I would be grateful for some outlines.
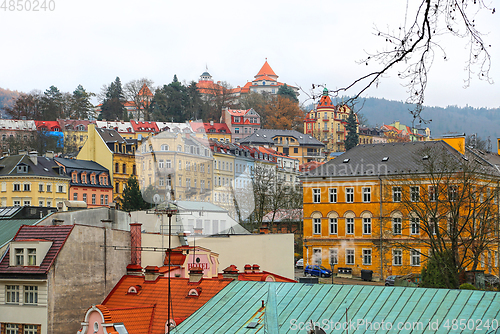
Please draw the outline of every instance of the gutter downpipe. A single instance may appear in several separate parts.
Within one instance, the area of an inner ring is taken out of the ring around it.
[[[379,173],[378,177],[379,181],[379,212],[380,234],[380,274],[381,280],[384,280],[383,272],[384,266],[384,260],[383,243],[382,245],[383,237],[383,204],[382,193],[383,195],[382,186],[382,179]]]

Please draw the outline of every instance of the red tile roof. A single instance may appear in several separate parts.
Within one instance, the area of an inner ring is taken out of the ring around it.
[[[53,242],[50,248],[44,258],[40,266],[34,266],[24,267],[20,266],[10,267],[9,264],[10,252],[6,252],[6,255],[0,263],[0,274],[46,274],[49,270],[70,234],[74,225],[47,226],[35,226],[23,225],[18,231],[13,241],[27,241],[35,239],[41,239],[48,240]]]
[[[153,94],[152,93],[146,84],[144,83],[141,89],[138,94],[140,96],[151,96],[152,98]]]
[[[163,334],[165,330],[165,324],[167,320],[168,280],[166,277],[160,277],[153,281],[146,281],[144,276],[139,276],[125,275],[117,284],[106,298],[102,304],[108,309],[112,317],[112,322],[123,322],[130,333],[142,333]],[[171,299],[171,316],[178,324],[201,307],[211,298],[231,282],[231,279],[202,279],[197,283],[190,283],[188,278],[176,278],[172,277],[170,280],[172,301]],[[136,294],[126,294],[130,286],[141,286],[141,290]],[[198,288],[201,292],[198,297],[188,296],[189,290]],[[134,321],[134,328],[141,326],[141,330],[133,331],[127,326],[126,321]],[[133,319],[129,319],[131,314],[134,314]]]
[[[267,76],[271,75],[273,76],[277,76],[268,63],[267,60],[266,60],[264,64],[256,76],[256,77],[261,76]]]
[[[274,79],[266,75],[262,76],[261,76],[255,79],[254,82],[265,80],[270,81],[276,81],[276,79]]]
[[[39,130],[43,129],[47,131],[61,131],[61,129],[58,121],[35,121],[35,124],[37,128],[37,130]]]
[[[202,127],[206,133],[225,133],[230,134],[231,132],[228,127],[226,123],[213,123],[213,125],[210,124],[210,123],[192,122],[191,121],[190,125],[194,132],[199,132]]]
[[[157,125],[155,121],[144,122],[132,120],[130,122],[134,131],[137,132],[159,132],[159,130]]]
[[[239,109],[228,109],[228,113],[231,115],[236,116],[243,116],[247,114],[250,109],[245,110]]]
[[[323,95],[320,99],[320,100],[317,106],[317,109],[326,108],[334,108],[334,106],[332,102],[330,97],[327,95]]]

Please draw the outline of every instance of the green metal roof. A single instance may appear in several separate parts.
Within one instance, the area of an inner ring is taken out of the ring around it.
[[[479,331],[479,319],[483,325],[487,322],[497,327],[481,328],[483,333],[493,333],[500,332],[500,293],[487,291],[456,290],[375,286],[287,283],[236,281],[228,285],[197,311],[178,326],[174,333],[306,333],[311,321],[317,323],[328,333],[345,333],[343,326],[349,326],[349,333],[474,333]],[[458,327],[462,318],[467,330],[460,331]],[[261,307],[264,300],[265,307]]]
[[[0,220],[0,249],[4,246],[14,237],[19,229],[23,225],[35,225],[41,219],[6,219],[4,220]]]

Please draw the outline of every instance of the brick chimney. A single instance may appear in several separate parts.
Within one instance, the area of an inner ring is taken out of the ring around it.
[[[252,266],[250,264],[246,264],[244,267],[244,272],[247,273],[252,273]]]
[[[236,266],[234,265],[230,265],[230,266],[224,269],[223,272],[223,278],[228,278],[236,280],[238,280],[239,276],[239,274]]]
[[[142,224],[138,223],[130,223],[131,247],[131,263],[127,266],[127,270],[128,274],[142,274],[141,259],[141,228]]]
[[[192,267],[189,271],[189,282],[192,283],[197,283],[201,281],[203,277],[203,269],[199,267]]]
[[[254,273],[259,273],[260,271],[260,266],[256,264],[255,263],[252,267]]]

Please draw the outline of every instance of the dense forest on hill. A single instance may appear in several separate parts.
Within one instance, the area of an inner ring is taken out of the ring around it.
[[[489,138],[494,142],[500,135],[500,108],[477,108],[469,107],[447,106],[446,108],[425,106],[421,112],[421,116],[424,120],[431,121],[426,125],[422,124],[422,127],[429,127],[431,131],[431,135],[434,137],[449,133],[464,133],[468,135],[476,133],[480,137],[486,140]],[[366,98],[355,105],[359,108],[357,111],[364,115],[368,122],[368,126],[380,126],[384,124],[390,124],[395,121],[399,121],[403,124],[411,126],[412,116],[409,111],[413,107],[403,102],[375,98]],[[421,126],[416,122],[415,127]]]

